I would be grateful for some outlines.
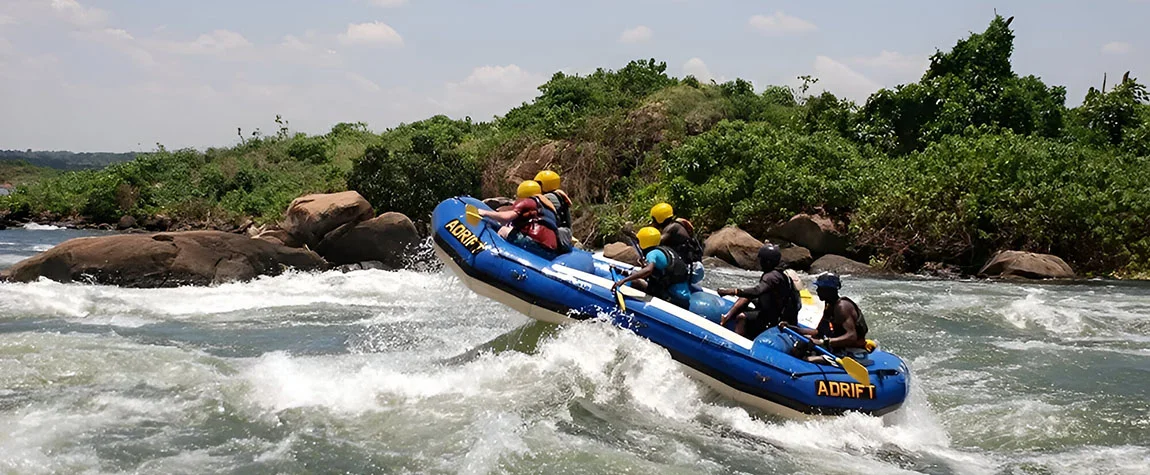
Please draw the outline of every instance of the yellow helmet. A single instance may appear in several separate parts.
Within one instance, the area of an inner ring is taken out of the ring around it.
[[[517,190],[517,198],[520,199],[532,197],[541,194],[541,188],[539,183],[533,180],[527,180],[519,183]]]
[[[642,227],[637,234],[640,248],[645,250],[659,245],[661,240],[661,234],[655,227]]]
[[[560,176],[556,172],[549,170],[544,170],[537,173],[534,180],[540,183],[543,192],[550,192],[560,188]]]
[[[656,223],[661,224],[674,215],[673,208],[666,202],[655,205],[651,210],[651,216]]]

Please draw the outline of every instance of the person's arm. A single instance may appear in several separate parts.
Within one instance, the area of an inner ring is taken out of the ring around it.
[[[626,283],[632,281],[645,278],[653,274],[655,270],[655,265],[652,263],[648,263],[647,265],[639,270],[634,272],[622,279],[614,283],[611,289],[613,293],[621,286]]]
[[[788,327],[798,333],[811,338],[817,336],[817,330],[813,329],[809,329],[801,326],[796,326],[792,327],[785,321],[781,321],[778,326],[781,328],[786,328]]]
[[[478,211],[480,216],[490,218],[502,224],[506,224],[518,218],[519,214],[514,210],[510,209],[503,211],[495,211],[484,209],[479,209]]]
[[[720,325],[722,326],[726,326],[727,322],[735,316],[742,312],[745,307],[750,303],[750,299],[744,298],[740,298],[725,315],[721,318]]]
[[[825,339],[823,343],[832,348],[845,347],[849,347],[858,340],[856,325],[857,313],[855,307],[845,300],[839,300],[834,311],[844,316],[843,323],[844,334],[838,337]]]
[[[716,291],[722,296],[735,296],[746,299],[754,299],[764,294],[770,288],[771,282],[761,279],[756,286],[743,289],[737,289],[733,288],[727,289],[721,288]]]

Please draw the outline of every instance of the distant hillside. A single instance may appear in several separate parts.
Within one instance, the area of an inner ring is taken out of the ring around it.
[[[55,176],[61,173],[60,171],[44,167],[38,167],[30,165],[24,161],[0,159],[0,187],[7,185],[20,185]]]
[[[0,160],[9,160],[22,161],[35,166],[64,170],[101,169],[111,164],[132,161],[136,156],[135,152],[116,153],[96,152],[84,152],[78,153],[63,151],[36,151],[0,150]]]

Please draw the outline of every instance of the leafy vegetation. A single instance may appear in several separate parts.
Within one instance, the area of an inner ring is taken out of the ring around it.
[[[375,134],[363,124],[339,124],[323,135],[290,134],[285,121],[274,136],[255,135],[228,149],[156,151],[98,171],[72,172],[22,185],[14,195],[0,200],[9,217],[80,216],[94,222],[111,222],[120,216],[165,214],[179,221],[211,222],[251,216],[262,222],[277,220],[291,199],[305,193],[355,189],[380,210],[396,210],[423,221],[440,199],[459,194],[510,195],[519,179],[530,178],[542,166],[560,170],[565,188],[575,199],[575,235],[586,243],[601,244],[629,220],[644,220],[650,205],[666,199],[705,232],[735,223],[759,235],[798,212],[824,213],[848,223],[854,256],[884,263],[895,270],[914,270],[928,261],[956,264],[973,271],[998,249],[1017,249],[1058,254],[1084,272],[1143,276],[1150,268],[1150,96],[1136,78],[1124,77],[1109,89],[1090,89],[1080,107],[1066,108],[1066,89],[1015,72],[1011,65],[1014,38],[1009,19],[995,17],[984,31],[960,40],[949,50],[936,52],[920,81],[878,91],[861,105],[828,93],[807,94],[817,78],[803,76],[801,87],[769,86],[760,92],[741,78],[721,84],[667,76],[665,62],[635,60],[617,70],[601,69],[587,75],[556,74],[539,88],[539,97],[486,124],[438,116]]]

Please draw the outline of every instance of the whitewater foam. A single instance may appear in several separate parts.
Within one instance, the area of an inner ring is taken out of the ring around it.
[[[67,228],[53,225],[45,225],[34,223],[26,223],[21,227],[26,230],[39,231],[62,230]]]

